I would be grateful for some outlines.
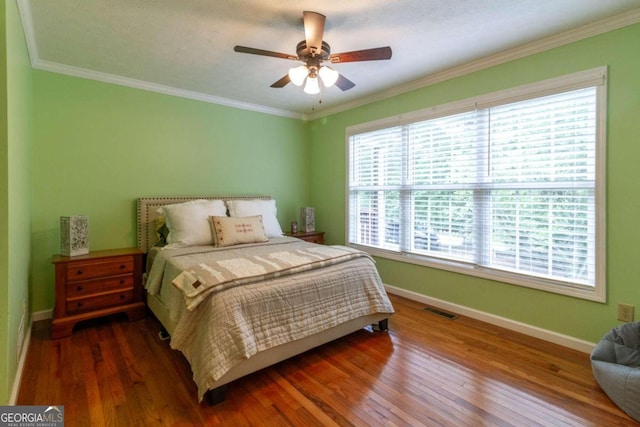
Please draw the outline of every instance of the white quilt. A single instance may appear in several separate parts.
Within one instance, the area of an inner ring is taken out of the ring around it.
[[[376,313],[393,313],[393,308],[385,292],[373,260],[368,257],[360,257],[309,271],[226,288],[222,291],[211,294],[192,311],[186,310],[184,296],[170,283],[186,268],[213,258],[221,250],[211,247],[194,247],[161,251],[156,256],[146,284],[149,294],[160,294],[173,319],[179,320],[170,341],[172,348],[180,350],[191,364],[200,400],[219,378],[233,366],[261,351],[315,334],[355,318]],[[313,245],[290,238],[273,238],[268,245],[281,245],[282,250],[293,251]],[[241,246],[224,249],[225,257],[235,257],[240,254],[227,251],[242,251]]]

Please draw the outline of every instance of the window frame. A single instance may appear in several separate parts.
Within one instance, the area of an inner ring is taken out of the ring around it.
[[[377,257],[449,271],[593,301],[606,303],[606,138],[607,94],[607,66],[595,68],[466,99],[347,127],[345,134],[346,169],[345,190],[345,241],[348,246],[357,248]],[[467,112],[588,87],[596,87],[595,206],[595,284],[591,286],[578,284],[490,268],[470,263],[389,250],[349,242],[350,230],[350,138],[354,135]]]

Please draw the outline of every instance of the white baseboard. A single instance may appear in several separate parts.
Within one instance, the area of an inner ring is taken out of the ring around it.
[[[16,404],[27,356],[29,349],[33,323],[37,321],[52,319],[54,310],[50,309],[32,313],[24,339],[16,374],[8,404],[12,406]]]
[[[30,340],[32,329],[33,320],[30,321],[26,332],[24,337],[24,341],[21,350],[20,358],[18,364],[16,374],[8,404],[15,407],[20,387],[21,382],[30,344]]]
[[[557,344],[586,353],[591,353],[596,344],[569,336],[561,334],[516,321],[449,302],[431,297],[411,291],[385,284],[385,288],[388,293],[400,296],[444,310],[469,317],[494,325]]]
[[[54,310],[50,309],[49,310],[45,310],[32,313],[32,322],[34,322],[51,319],[53,318],[53,311]]]

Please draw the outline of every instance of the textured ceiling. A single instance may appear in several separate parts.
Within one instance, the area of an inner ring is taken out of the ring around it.
[[[18,0],[32,63],[37,68],[106,81],[292,117],[313,116],[360,104],[386,93],[397,93],[412,87],[433,75],[563,34],[609,20],[640,22],[640,0],[350,0],[346,1],[266,0]],[[305,9],[318,12],[327,16],[324,38],[334,53],[391,45],[393,52],[392,60],[337,64],[333,67],[357,85],[345,93],[334,87],[322,91],[321,96],[310,96],[291,83],[280,90],[268,87],[298,63],[289,60],[237,53],[232,50],[235,44],[291,54],[295,54],[296,43],[304,39],[302,13]]]

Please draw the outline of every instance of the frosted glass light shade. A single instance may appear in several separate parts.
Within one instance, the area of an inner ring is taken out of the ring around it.
[[[301,86],[304,82],[304,81],[308,74],[308,68],[304,65],[300,65],[300,66],[289,69],[288,75],[292,83],[297,86]]]
[[[319,75],[322,80],[323,84],[328,88],[334,85],[337,80],[340,74],[335,70],[328,67],[324,66],[319,69]]]
[[[321,91],[320,90],[318,79],[317,77],[308,77],[306,83],[304,90],[305,93],[310,94],[317,94]]]

